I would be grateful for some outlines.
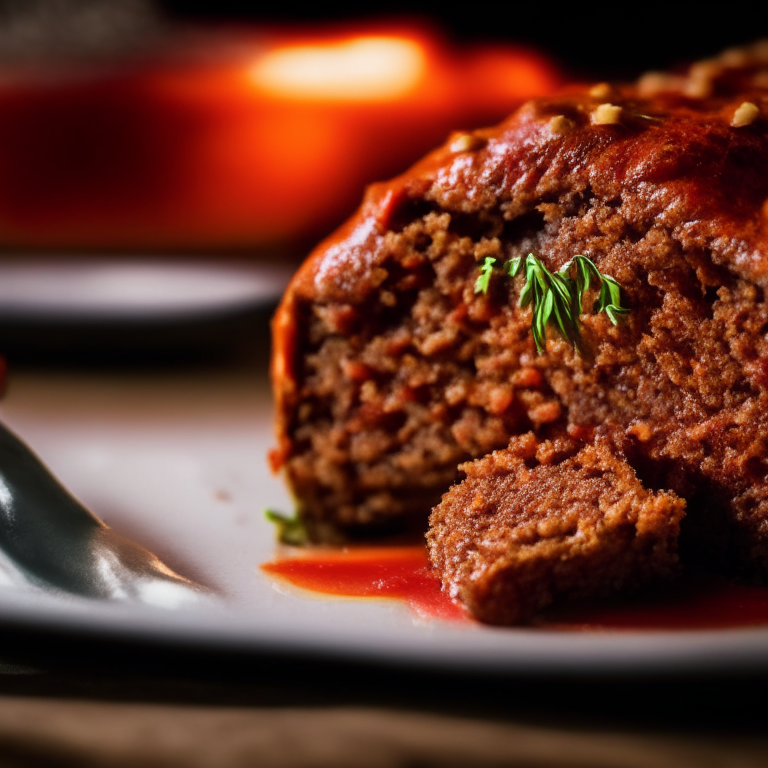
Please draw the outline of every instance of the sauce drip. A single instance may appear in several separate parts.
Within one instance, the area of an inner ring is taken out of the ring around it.
[[[674,585],[629,596],[572,604],[545,612],[535,623],[535,628],[559,631],[706,630],[768,625],[768,587],[735,585],[713,576],[689,576]],[[421,545],[389,547],[364,547],[335,550],[317,550],[279,559],[262,565],[262,571],[295,587],[322,595],[353,598],[392,599],[403,601],[419,616],[449,620],[466,619],[465,611],[442,592],[439,577],[429,564],[425,548]]]
[[[459,620],[465,617],[464,610],[441,591],[441,582],[428,560],[425,547],[419,546],[365,547],[336,550],[320,550],[263,564],[261,568],[267,573],[295,587],[320,594],[343,597],[396,599],[405,602],[417,614],[424,617],[452,620]]]

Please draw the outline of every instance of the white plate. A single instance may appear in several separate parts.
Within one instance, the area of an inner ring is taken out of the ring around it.
[[[194,260],[170,259],[166,257],[62,256],[55,258],[31,254],[23,256],[3,255],[0,261],[0,317],[4,319],[28,320],[55,319],[71,322],[89,320],[132,321],[158,321],[216,313],[244,307],[258,307],[275,301],[282,293],[292,272],[292,267],[253,261]]]
[[[218,371],[200,374],[11,374],[9,393],[0,407],[0,418],[25,439],[75,495],[114,528],[157,553],[176,571],[219,589],[222,598],[214,606],[174,610],[69,598],[0,585],[0,624],[12,621],[30,627],[154,641],[172,646],[257,652],[268,650],[358,658],[377,662],[511,673],[571,672],[576,673],[752,669],[768,665],[768,629],[680,632],[579,633],[525,629],[499,629],[416,618],[404,604],[387,602],[311,599],[276,587],[258,568],[275,553],[272,527],[262,518],[266,505],[290,510],[290,502],[280,482],[268,473],[265,456],[272,444],[270,395],[264,370]]]

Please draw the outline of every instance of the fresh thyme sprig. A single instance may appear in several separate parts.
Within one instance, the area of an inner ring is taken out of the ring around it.
[[[583,297],[593,279],[600,283],[600,291],[592,309],[596,313],[605,312],[612,323],[617,326],[620,315],[629,312],[627,308],[621,306],[621,288],[615,279],[601,273],[588,257],[577,254],[557,272],[551,273],[537,257],[530,252],[526,258],[517,257],[506,262],[503,269],[513,278],[523,269],[525,281],[519,300],[520,307],[532,306],[532,332],[537,351],[541,353],[545,349],[547,325],[554,325],[565,339],[578,349],[580,340],[580,329],[579,318],[583,311]],[[499,263],[498,259],[486,256],[475,284],[475,293],[487,293],[492,273]]]

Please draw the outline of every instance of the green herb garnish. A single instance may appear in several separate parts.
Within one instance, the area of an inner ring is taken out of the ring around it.
[[[602,274],[588,257],[581,255],[575,256],[556,273],[551,273],[537,257],[530,253],[525,259],[517,257],[508,261],[504,266],[506,272],[513,278],[523,269],[525,281],[519,300],[520,307],[532,306],[532,330],[537,352],[542,353],[545,347],[547,325],[554,325],[565,339],[578,349],[580,338],[579,318],[583,311],[583,297],[593,279],[600,283],[600,293],[592,308],[595,313],[605,312],[614,325],[618,324],[619,316],[630,311],[621,305],[621,288],[613,278]],[[498,263],[497,259],[486,257],[475,284],[475,293],[487,293],[492,272]]]
[[[491,276],[498,260],[492,257],[486,257],[480,269],[480,273],[475,282],[475,293],[487,293],[489,286]]]
[[[277,527],[277,538],[280,543],[296,546],[302,546],[308,543],[310,539],[308,530],[304,522],[296,515],[290,517],[284,514],[271,509],[266,509],[264,513],[266,519]]]

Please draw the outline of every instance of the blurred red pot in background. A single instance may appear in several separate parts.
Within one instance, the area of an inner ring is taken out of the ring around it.
[[[290,30],[233,33],[228,46],[218,41],[203,56],[198,42],[193,55],[168,55],[117,65],[71,65],[0,72],[0,247],[59,251],[80,249],[208,251],[214,249],[289,250],[326,233],[352,210],[368,182],[395,174],[445,138],[452,129],[469,128],[498,121],[524,99],[551,91],[559,82],[555,66],[533,51],[504,47],[453,50],[436,34],[422,30],[367,28],[308,33]]]

